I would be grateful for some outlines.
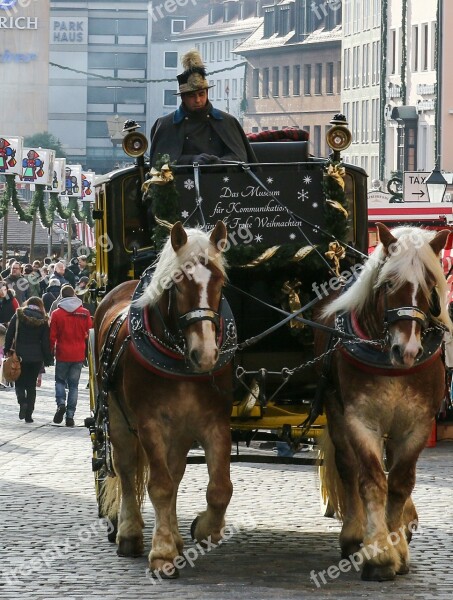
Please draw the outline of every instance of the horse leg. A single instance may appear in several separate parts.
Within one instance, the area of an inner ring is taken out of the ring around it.
[[[389,539],[386,516],[387,492],[387,479],[382,464],[382,439],[354,417],[349,420],[351,440],[355,450],[359,467],[359,490],[364,504],[366,515],[366,525],[362,551],[365,557],[362,575],[362,579],[367,580],[380,581],[393,580],[400,567],[401,563],[399,554]]]
[[[389,532],[389,538],[399,555],[401,563],[397,573],[406,574],[409,570],[409,559],[408,538],[418,526],[418,517],[410,496],[414,488],[416,475],[416,463],[419,455],[424,445],[424,439],[422,435],[423,444],[414,447],[414,439],[409,445],[405,440],[394,446],[392,454],[392,465],[388,477],[388,488],[387,521]],[[412,521],[406,520],[412,516]],[[417,439],[417,435],[412,436]]]
[[[143,530],[144,524],[141,513],[141,509],[137,494],[137,485],[141,487],[143,480],[145,467],[144,462],[144,454],[136,436],[130,432],[124,419],[117,409],[117,401],[111,400],[110,407],[111,439],[114,451],[113,455],[115,472],[120,479],[121,499],[118,520],[118,529],[117,540],[118,548],[117,552],[119,556],[140,556],[143,552]]]
[[[183,542],[177,527],[176,508],[176,497],[178,486],[184,472],[184,464],[187,456],[180,450],[176,459],[175,448],[170,449],[165,440],[171,436],[165,435],[165,439],[161,427],[151,427],[148,421],[146,432],[143,443],[149,459],[150,469],[148,484],[148,493],[154,508],[155,516],[155,522],[153,534],[151,551],[149,555],[149,567],[151,573],[155,573],[157,577],[172,578],[178,576],[178,572],[173,563],[183,546]],[[171,454],[172,460],[167,459]]]
[[[405,528],[405,534],[408,544],[411,542],[414,531],[416,531],[418,527],[418,514],[414,503],[410,495],[404,506],[402,518],[402,523]],[[386,448],[386,468],[389,473],[394,462],[393,453],[394,449],[392,443],[387,443]]]
[[[340,535],[340,545],[342,558],[348,558],[359,550],[363,541],[365,526],[365,516],[363,504],[359,492],[357,477],[358,466],[355,453],[349,441],[343,420],[342,411],[337,410],[333,401],[328,404],[328,419],[330,442],[327,435],[323,443],[323,449],[325,453],[324,461],[326,466],[327,487],[330,488],[335,510],[342,521],[342,529]]]
[[[231,498],[233,489],[230,476],[231,433],[228,424],[213,426],[209,431],[209,436],[203,436],[198,439],[204,448],[209,476],[209,481],[206,493],[207,506],[206,510],[200,513],[192,524],[191,530],[192,538],[198,542],[206,545],[210,543],[217,544],[223,539],[225,522],[225,513]]]

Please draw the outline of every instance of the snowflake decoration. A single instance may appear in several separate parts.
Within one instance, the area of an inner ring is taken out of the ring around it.
[[[226,177],[223,177],[223,181],[226,183],[229,182],[230,178],[228,176],[224,176]]]
[[[190,190],[194,188],[194,181],[192,179],[188,179],[184,181],[184,187],[188,190]]]
[[[305,184],[309,185],[312,181],[312,177],[308,175],[306,176],[305,176],[303,180]]]
[[[319,206],[318,202],[313,202],[312,205],[313,208],[317,208]]]
[[[256,236],[255,234],[254,240],[255,238],[255,242],[259,243],[262,242],[262,238],[263,239],[261,234],[257,234]]]
[[[301,202],[303,202],[308,199],[308,195],[309,195],[308,191],[303,190],[299,192],[298,193],[298,199],[303,201]]]
[[[291,233],[289,236],[290,240],[292,240],[292,241],[296,239],[296,237],[295,233]]]
[[[272,182],[274,181],[272,177],[268,177],[266,180],[268,184],[274,183]]]
[[[189,216],[189,215],[188,211],[185,210],[181,212],[181,217],[185,219]]]

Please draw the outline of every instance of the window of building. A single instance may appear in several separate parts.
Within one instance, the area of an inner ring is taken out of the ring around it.
[[[221,100],[222,99],[222,95],[223,89],[222,90],[223,82],[222,80],[219,80],[217,83],[216,87],[217,91],[217,100]]]
[[[272,95],[275,97],[279,96],[279,88],[280,80],[279,82],[280,74],[279,67],[273,67],[272,72]]]
[[[279,15],[279,22],[278,33],[283,36],[287,34],[294,29],[294,16],[293,5],[287,5],[280,6]]]
[[[88,34],[93,35],[100,34],[98,35],[117,34],[118,32],[118,19],[107,19],[89,18],[88,23]]]
[[[312,68],[311,64],[307,64],[305,65],[304,66],[304,95],[311,95],[311,81],[312,83],[311,72]]]
[[[341,61],[338,61],[337,64],[337,79],[336,77],[337,83],[337,94],[341,95],[341,67],[342,69]]]
[[[350,79],[351,73],[350,69],[351,65],[350,62],[351,55],[350,48],[345,48],[344,51],[343,70],[344,68],[343,77],[343,83],[344,89],[350,89]]]
[[[119,69],[130,69],[134,68],[138,69],[142,69],[146,68],[146,54],[127,53],[125,52],[117,54],[117,65]],[[91,56],[91,54],[88,55]]]
[[[290,71],[289,66],[285,66],[284,65],[283,70],[283,71],[282,92],[283,96],[289,96],[289,91]]]
[[[127,36],[128,35],[147,35],[147,30],[148,24],[146,19],[118,19],[118,34]]]
[[[299,96],[300,94],[300,65],[294,65],[293,68],[293,95],[295,96]]]
[[[236,79],[232,79],[232,99],[235,100],[238,98],[238,80]]]
[[[366,30],[370,29],[370,0],[363,0],[363,29]]]
[[[222,61],[223,59],[223,43],[222,41],[218,41],[217,44],[217,61]]]
[[[262,95],[264,97],[268,97],[269,95],[269,68],[264,68],[263,71]]]
[[[253,69],[252,76],[252,95],[255,99],[259,97],[259,69]]]
[[[360,47],[358,46],[354,46],[353,49],[353,54],[352,77],[352,87],[355,88],[359,87],[359,67],[360,69],[359,60],[359,53]]]
[[[231,58],[231,44],[229,40],[225,40],[225,61],[229,61]]]
[[[173,90],[164,90],[164,106],[177,106],[177,101],[178,97],[176,95],[177,90],[175,89]]]
[[[315,95],[321,95],[322,93],[322,63],[317,63],[315,66]]]
[[[421,71],[428,71],[429,67],[429,49],[430,51],[429,42],[429,25],[426,23],[422,25],[422,56]]]
[[[362,103],[362,132],[361,139],[362,143],[369,143],[369,100],[363,100]]]
[[[229,99],[230,93],[230,81],[229,79],[225,79],[224,90],[224,99],[227,100]]]
[[[308,138],[310,138],[310,126],[308,125],[304,126],[301,128],[308,133]]]
[[[419,27],[420,26],[416,25],[412,27],[412,42],[411,46],[412,54],[412,71],[416,73],[419,69]]]
[[[389,50],[390,62],[390,74],[396,74],[397,64],[397,34],[396,29],[392,29],[390,33],[390,46]]]
[[[313,135],[314,155],[317,157],[321,156],[321,126],[317,125],[315,125],[313,131]]]
[[[215,60],[215,44],[214,42],[210,42],[209,45],[209,61],[212,62]]]
[[[238,46],[239,42],[239,40],[237,39],[233,39],[233,50]],[[239,55],[235,54],[237,53],[232,53],[232,60],[234,61],[239,60]]]
[[[172,51],[165,51],[164,54],[164,67],[167,68],[177,68],[178,66],[178,52]]]
[[[171,33],[174,34],[180,33],[184,31],[186,27],[186,20],[184,19],[172,19],[171,24]]]
[[[264,8],[264,38],[268,38],[275,34],[275,6],[269,6]]]
[[[369,86],[369,43],[365,43],[362,48],[362,86],[365,87]]]
[[[333,94],[334,92],[334,63],[327,63],[326,66],[326,94]]]

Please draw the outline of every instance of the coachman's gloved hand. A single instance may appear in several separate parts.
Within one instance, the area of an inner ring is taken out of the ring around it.
[[[217,156],[208,154],[206,153],[201,153],[203,154],[196,155],[192,158],[194,163],[198,163],[202,165],[209,164],[215,164],[220,162],[219,158]]]

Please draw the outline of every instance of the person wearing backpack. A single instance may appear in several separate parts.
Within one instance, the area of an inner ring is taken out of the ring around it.
[[[59,296],[60,294],[61,286],[60,281],[56,278],[50,278],[49,282],[45,292],[42,297],[43,302],[46,313],[49,314],[52,305]]]

